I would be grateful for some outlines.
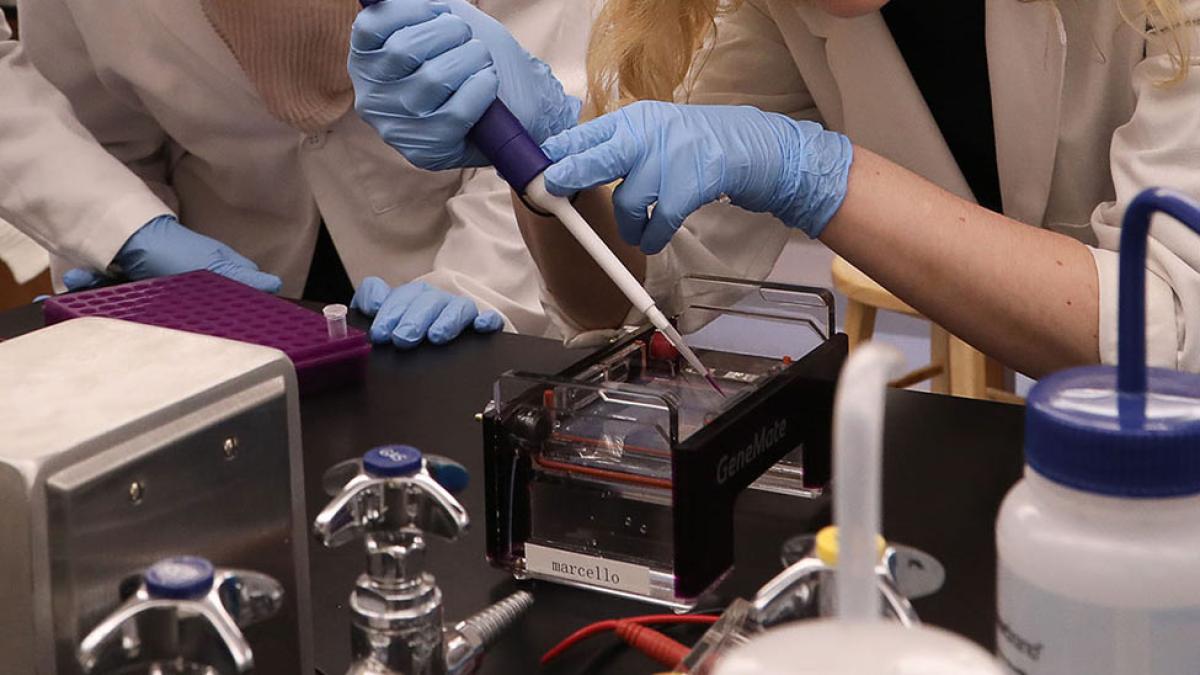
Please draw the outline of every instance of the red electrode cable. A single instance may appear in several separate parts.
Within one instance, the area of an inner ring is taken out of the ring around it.
[[[705,615],[683,615],[666,614],[662,615],[649,615],[597,622],[577,630],[544,654],[540,664],[545,665],[579,642],[594,635],[609,631],[615,631],[625,641],[657,661],[669,667],[675,666],[690,649],[674,640],[656,631],[637,630],[646,625],[657,624],[671,625],[678,624],[714,624],[719,618],[715,616]],[[668,663],[661,658],[671,658],[678,653],[679,658]]]
[[[654,629],[631,621],[619,620],[616,624],[614,632],[626,643],[651,659],[668,668],[674,668],[684,659],[691,650],[689,647]]]

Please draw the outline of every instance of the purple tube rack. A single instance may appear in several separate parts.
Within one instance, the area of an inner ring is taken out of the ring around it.
[[[363,379],[371,347],[364,332],[350,327],[345,338],[329,339],[324,317],[303,307],[204,270],[51,297],[44,302],[43,313],[47,325],[83,316],[102,316],[230,339],[279,349],[287,355],[295,367],[301,393],[307,394]]]

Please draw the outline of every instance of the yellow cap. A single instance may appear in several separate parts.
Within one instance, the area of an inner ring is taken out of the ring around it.
[[[836,567],[838,562],[839,543],[838,536],[838,528],[834,526],[828,526],[821,529],[816,536],[816,553],[819,559],[830,567]],[[882,536],[876,534],[877,557],[881,559],[886,548],[886,542]]]

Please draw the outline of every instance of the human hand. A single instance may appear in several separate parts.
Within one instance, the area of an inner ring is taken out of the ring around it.
[[[488,160],[466,140],[467,133],[498,96],[539,143],[577,123],[580,100],[566,95],[547,65],[525,51],[502,24],[463,0],[383,0],[362,10],[352,30],[349,70],[356,91],[356,108],[361,116],[378,131],[383,139],[418,167],[432,170],[488,165]]]
[[[221,242],[188,229],[171,216],[162,216],[151,221],[131,235],[113,259],[113,263],[123,277],[134,280],[177,274],[201,269],[205,269],[260,290],[277,294],[283,285],[279,277],[260,271],[255,263]],[[109,278],[101,272],[76,267],[63,274],[63,282],[70,291],[96,286]]]
[[[748,107],[680,105],[650,101],[636,103],[554,136],[543,144],[543,149],[555,163],[543,173],[548,191],[562,197],[623,178],[613,195],[615,216],[622,239],[646,253],[658,253],[668,243],[688,215],[704,205],[727,195],[733,204],[751,211],[772,213],[790,227],[799,229],[817,238],[844,200],[853,148],[846,136],[825,130],[819,125]]]
[[[378,344],[390,341],[398,348],[406,349],[415,347],[427,338],[432,344],[444,344],[458,337],[466,327],[473,326],[476,332],[489,333],[501,330],[504,322],[497,312],[491,310],[480,313],[475,303],[470,299],[443,291],[423,282],[413,282],[393,288],[379,277],[366,277],[355,293],[350,305],[368,316],[375,317],[369,332],[371,342]]]

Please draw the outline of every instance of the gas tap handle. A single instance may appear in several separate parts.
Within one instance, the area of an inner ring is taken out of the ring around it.
[[[425,504],[430,504],[431,508],[419,508],[416,513],[419,520],[416,524],[422,531],[434,534],[448,540],[453,540],[467,531],[469,527],[469,517],[465,508],[450,492],[427,471],[415,475],[412,479],[413,486],[420,490],[423,494]]]
[[[469,473],[461,463],[445,456],[433,454],[423,454],[428,471],[438,483],[452,494],[457,494],[465,490],[469,482]],[[343,461],[327,469],[322,479],[323,490],[329,498],[338,495],[351,479],[363,472],[363,463],[361,457]]]
[[[111,646],[119,644],[123,627],[143,614],[155,610],[174,610],[162,613],[163,620],[172,621],[201,618],[212,627],[238,673],[250,672],[254,666],[252,649],[239,629],[271,617],[281,609],[284,594],[282,586],[270,576],[244,570],[215,568],[205,559],[187,556],[160,560],[144,572],[139,587],[131,597],[93,629],[81,642],[77,652],[77,659],[84,673],[91,673]]]
[[[347,481],[314,521],[314,534],[328,547],[337,547],[366,534],[419,530],[453,541],[469,528],[469,518],[465,509],[450,492],[433,477],[429,463],[418,450],[410,446],[394,445],[375,448],[365,454],[358,466],[358,472]],[[334,482],[346,474],[349,463],[342,463],[329,470],[340,475],[329,477],[327,484]]]
[[[173,600],[156,600],[144,595],[140,588],[139,591],[93,628],[81,642],[77,652],[77,659],[84,673],[91,673],[107,649],[118,641],[123,626],[144,612],[154,609],[165,609],[177,605]]]
[[[368,498],[376,502],[382,502],[381,496],[383,488],[382,482],[374,479],[360,472],[349,480],[317,516],[314,521],[314,535],[327,547],[332,548],[341,546],[361,536],[374,517],[366,512]]]

